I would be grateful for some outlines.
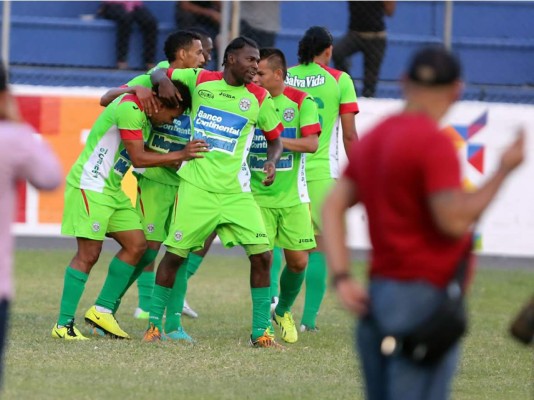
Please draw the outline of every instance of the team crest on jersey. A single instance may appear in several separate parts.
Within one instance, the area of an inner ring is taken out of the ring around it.
[[[251,105],[251,101],[250,100],[246,98],[242,98],[239,103],[239,107],[241,111],[247,111],[249,110]]]
[[[92,225],[92,230],[95,232],[99,232],[100,228],[100,226],[99,222],[94,222]]]
[[[180,241],[183,237],[183,233],[180,231],[175,231],[174,236],[175,241]]]
[[[155,228],[154,224],[148,224],[146,230],[147,228],[147,232],[151,234],[154,232]]]
[[[295,112],[293,108],[286,108],[283,113],[283,117],[286,122],[289,122],[293,120],[295,116]]]

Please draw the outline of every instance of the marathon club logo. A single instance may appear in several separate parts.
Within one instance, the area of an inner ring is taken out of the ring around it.
[[[235,152],[240,134],[248,123],[248,119],[240,115],[225,111],[205,106],[200,106],[196,114],[193,122],[195,139],[204,139],[208,144],[210,150],[217,151],[233,155]]]

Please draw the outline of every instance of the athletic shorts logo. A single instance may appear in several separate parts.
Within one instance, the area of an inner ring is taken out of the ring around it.
[[[239,107],[241,111],[245,111],[249,110],[251,105],[251,101],[250,100],[246,98],[242,98],[239,103]]]
[[[284,110],[283,117],[286,122],[289,122],[293,120],[295,116],[295,112],[293,108],[288,108]]]
[[[95,232],[99,232],[100,230],[100,226],[99,222],[94,222],[92,225],[92,230]]]
[[[155,228],[154,225],[155,224],[148,224],[146,230],[147,228],[147,232],[151,234],[154,233]]]
[[[198,95],[203,98],[213,99],[214,97],[213,93],[207,90],[199,90]]]
[[[180,231],[175,231],[174,236],[175,241],[180,241],[183,237],[183,233]]]

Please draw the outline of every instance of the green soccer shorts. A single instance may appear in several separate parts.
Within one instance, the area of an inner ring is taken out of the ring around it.
[[[261,211],[266,228],[271,251],[275,246],[294,251],[309,250],[315,248],[316,244],[314,237],[314,232],[309,205],[308,203],[284,208],[271,208],[261,207]]]
[[[122,191],[118,191],[112,195],[105,194],[89,190],[75,188],[67,184],[65,191],[65,202],[61,229],[61,233],[64,235],[97,240],[104,240],[106,233],[136,230],[142,230],[142,226],[140,216],[132,205],[130,198]]]
[[[141,175],[136,176],[138,180],[137,193],[136,208],[141,217],[144,231],[147,240],[151,241],[162,242],[167,238],[174,206],[177,200],[178,186],[174,185],[168,185],[151,180],[146,178]]]
[[[316,236],[321,234],[322,228],[322,219],[321,215],[324,202],[335,182],[335,179],[330,178],[330,179],[315,180],[311,181],[307,181],[307,186],[311,204],[311,210],[312,220]]]
[[[225,248],[240,245],[252,248],[252,254],[258,254],[269,250],[269,243],[260,210],[251,193],[247,192],[239,193],[214,193],[203,190],[186,181],[182,180],[178,192],[178,200],[175,212],[172,217],[168,236],[164,243],[168,251],[185,258],[189,252],[199,250],[203,247],[206,239],[215,230]]]

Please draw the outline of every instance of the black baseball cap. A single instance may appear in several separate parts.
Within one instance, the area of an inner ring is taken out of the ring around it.
[[[407,72],[407,76],[409,80],[425,86],[433,86],[450,84],[461,78],[461,66],[457,57],[443,46],[439,45],[435,45],[422,48],[414,54],[409,64]]]

